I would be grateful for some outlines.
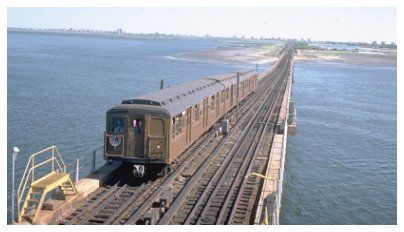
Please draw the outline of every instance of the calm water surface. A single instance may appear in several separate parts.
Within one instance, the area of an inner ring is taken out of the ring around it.
[[[396,224],[397,194],[397,168],[396,155],[397,151],[396,128],[396,67],[378,67],[358,66],[330,63],[304,63],[295,65],[295,79],[292,92],[297,110],[297,135],[288,137],[284,191],[282,201],[281,224]]]

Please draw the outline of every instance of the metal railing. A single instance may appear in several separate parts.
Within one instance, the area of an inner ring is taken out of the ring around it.
[[[18,188],[17,195],[17,209],[18,215],[20,212],[20,208],[22,200],[26,195],[27,191],[27,186],[31,186],[32,183],[36,181],[35,174],[35,170],[42,166],[46,164],[51,163],[51,168],[50,172],[66,172],[66,165],[62,158],[62,157],[56,146],[52,146],[42,150],[31,155],[29,159]],[[50,158],[46,159],[46,160],[36,164],[35,161],[39,156],[48,154],[50,154]],[[56,163],[56,168],[55,166]]]
[[[74,179],[76,184],[80,178],[80,173],[83,173],[81,170],[85,167],[91,165],[90,168],[89,172],[84,173],[86,175],[87,174],[92,174],[96,173],[97,163],[97,154],[99,155],[103,155],[103,152],[99,153],[99,151],[103,151],[105,147],[101,146],[100,147],[96,147],[91,153],[78,153],[77,158],[66,165],[68,174],[72,176],[74,175]],[[91,159],[88,159],[89,156],[91,156]]]

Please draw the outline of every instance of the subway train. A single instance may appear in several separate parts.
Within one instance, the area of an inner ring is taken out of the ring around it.
[[[106,128],[104,136],[104,159],[109,160],[116,160],[133,165],[133,175],[142,177],[149,168],[159,167],[163,170],[169,168],[173,161],[207,131],[231,109],[236,106],[237,102],[242,100],[255,90],[257,86],[258,73],[253,70],[229,73],[200,79],[162,89],[158,91],[124,100],[119,104],[108,110],[106,116]],[[237,88],[238,90],[238,101],[237,99]]]

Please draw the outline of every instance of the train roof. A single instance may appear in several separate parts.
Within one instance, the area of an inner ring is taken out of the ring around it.
[[[147,105],[160,106],[166,109],[170,114],[172,116],[182,113],[188,106],[197,104],[204,98],[225,89],[233,84],[236,84],[237,80],[237,72],[232,72],[221,75],[213,76],[199,79],[173,86],[154,92],[149,93],[129,99],[122,101],[122,104],[130,104]],[[256,73],[251,70],[241,71],[240,81],[242,81]]]
[[[108,110],[108,113],[129,113],[127,112],[133,113],[137,113],[141,112],[147,114],[151,114],[155,115],[168,117],[170,116],[170,112],[166,109],[159,106],[154,105],[138,104],[120,104]]]
[[[237,84],[237,72],[231,72],[233,73],[228,73],[223,75],[219,75],[210,77],[207,78],[212,79],[219,81],[226,86],[226,88],[231,86]],[[241,73],[240,77],[240,81],[242,81],[258,73],[252,70],[244,70],[246,71],[242,71],[238,72]]]

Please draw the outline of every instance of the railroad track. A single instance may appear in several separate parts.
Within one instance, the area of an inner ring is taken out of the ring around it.
[[[255,161],[256,155],[262,145],[262,141],[267,141],[268,134],[266,130],[271,122],[268,118],[273,115],[275,103],[281,104],[278,99],[285,85],[285,80],[279,79],[276,85],[269,88],[268,93],[259,111],[257,111],[240,137],[230,150],[224,148],[220,152],[227,158],[218,162],[222,165],[217,169],[215,163],[200,170],[204,173],[202,177],[196,176],[189,184],[193,187],[184,188],[174,203],[163,216],[158,223],[161,224],[227,224],[228,215],[232,212],[234,202],[236,202],[237,214],[232,213],[232,220],[238,222],[241,218],[245,219],[247,215],[251,215],[251,208],[248,213],[249,199],[253,195],[251,189],[250,185],[243,181],[245,176],[249,173],[247,170],[262,169]],[[243,197],[239,197],[240,185],[243,190]],[[267,157],[263,156],[259,163],[263,165],[262,159]],[[243,207],[239,207],[242,203]]]
[[[270,78],[268,78],[267,83],[263,85],[262,93],[256,94],[256,98],[250,100],[253,104],[243,116],[237,123],[227,136],[223,138],[213,151],[209,155],[201,165],[199,165],[198,170],[190,177],[185,176],[187,180],[179,180],[174,177],[179,177],[178,173],[173,175],[173,179],[166,182],[162,187],[151,196],[144,203],[124,224],[138,224],[142,223],[149,224],[154,224],[159,220],[158,224],[169,224],[175,213],[177,218],[181,218],[181,211],[183,220],[190,212],[183,212],[192,208],[192,203],[183,205],[181,204],[186,200],[195,203],[200,197],[193,197],[191,191],[203,191],[212,179],[208,174],[220,173],[216,176],[223,176],[223,174],[219,174],[224,171],[225,164],[231,157],[227,154],[237,141],[242,141],[241,136],[240,128],[249,128],[252,116],[266,99],[259,98],[265,93],[270,94],[275,82]],[[174,202],[163,209],[156,207],[152,207],[153,203],[157,201],[161,193],[168,190],[173,194]],[[286,69],[287,64],[282,61],[278,67],[282,70]],[[200,188],[195,186],[196,183],[201,184]],[[269,89],[266,85],[273,86]],[[207,174],[206,178],[203,178],[204,174]],[[277,76],[284,76],[283,73]],[[179,188],[180,192],[176,192]]]
[[[147,199],[144,202],[127,220],[124,224],[154,224],[152,217],[160,213],[160,209],[158,207],[153,209],[151,206],[156,202],[159,202],[160,195],[170,188],[170,192],[174,195],[189,181],[188,179],[201,173],[195,174],[200,169],[201,165],[206,165],[210,164],[215,156],[214,151],[218,147],[228,147],[228,143],[235,143],[240,133],[235,131],[236,137],[228,137],[233,139],[232,140],[225,138],[219,137],[215,139],[209,139],[203,142],[204,143],[195,150],[193,156],[189,156],[189,160],[185,160],[180,167],[175,170],[170,177],[166,179],[159,189],[158,189]],[[240,109],[240,114],[244,114],[243,118],[245,120],[241,120],[234,126],[241,127],[245,127],[247,123],[249,114],[245,114],[245,113],[253,111],[253,106],[255,106],[256,98],[246,100],[249,103]],[[145,212],[149,210],[153,211],[155,212]],[[215,163],[220,164],[220,160]],[[150,215],[145,217],[145,213]],[[224,158],[224,155],[218,159]],[[234,117],[235,111],[232,112]],[[168,206],[172,202],[168,202]]]
[[[203,160],[214,148],[220,142],[221,138],[216,136],[214,129],[204,135],[180,157],[177,163],[173,165],[173,170],[177,171],[171,175],[167,175],[155,180],[144,183],[137,187],[131,187],[125,184],[121,187],[118,187],[118,183],[101,187],[77,205],[75,207],[76,209],[64,218],[60,218],[50,224],[124,224],[137,208],[159,188],[164,181],[169,182],[181,172],[182,176],[190,176],[192,173]],[[243,113],[249,109],[248,103],[240,109],[240,113]],[[125,176],[125,172],[116,175],[115,179],[118,180]],[[197,156],[191,156],[194,154],[200,154]],[[124,184],[124,181],[119,182]],[[233,113],[229,113],[229,116]],[[113,183],[114,181],[109,181]]]
[[[267,161],[269,157],[269,153],[271,148],[275,132],[275,127],[282,101],[282,98],[284,91],[279,91],[276,96],[271,109],[265,117],[267,119],[262,128],[256,147],[250,155],[251,157],[246,164],[246,168],[243,176],[238,179],[238,185],[234,185],[227,196],[224,205],[228,207],[223,207],[220,212],[217,224],[251,224],[253,221],[255,216],[253,212],[258,202],[259,193],[261,189],[259,187],[262,180],[255,175],[251,175],[251,173],[257,173],[261,174],[265,173]],[[287,80],[285,78],[280,89],[285,90],[286,86]],[[290,73],[290,69],[288,69],[287,77]]]
[[[254,191],[248,192],[254,180],[244,182],[244,174],[250,171],[262,172],[263,167],[256,164],[256,160],[269,158],[262,152],[258,152],[257,158],[252,162],[248,162],[248,158],[243,159],[242,154],[250,153],[254,150],[258,151],[268,149],[267,138],[260,139],[261,143],[250,147],[243,146],[244,152],[235,152],[235,146],[243,135],[243,128],[252,128],[253,123],[251,119],[261,109],[264,102],[274,94],[279,84],[278,78],[283,74],[277,74],[275,79],[270,77],[286,67],[285,62],[278,62],[278,66],[263,75],[271,76],[262,80],[255,94],[248,96],[241,105],[238,113],[242,116],[236,121],[231,119],[231,131],[225,136],[216,134],[213,129],[199,139],[179,157],[178,161],[173,166],[173,171],[159,178],[151,180],[144,180],[144,183],[139,182],[134,185],[122,180],[114,185],[100,188],[84,200],[83,204],[71,214],[63,219],[59,224],[154,224],[158,223],[163,224],[191,224],[196,222],[192,217],[187,216],[187,210],[174,210],[182,204],[184,200],[196,203],[201,198],[188,193],[195,191],[202,193],[206,190],[200,186],[195,188],[196,182],[207,185],[211,182],[209,175],[219,177],[221,173],[227,173],[230,177],[237,177],[238,187],[227,186],[227,190],[232,192],[232,198],[223,198],[228,205],[245,201],[246,197],[254,198]],[[232,218],[239,218],[240,211],[230,211],[232,207],[227,207],[225,211],[219,211],[219,215],[228,215]],[[226,118],[234,118],[237,111],[234,109],[226,114]],[[269,128],[268,123],[264,123],[257,128],[263,132]],[[190,212],[196,209],[192,204],[185,204],[185,208]],[[232,169],[224,169],[226,161],[234,164]],[[257,137],[248,136],[248,140],[252,144]],[[242,167],[245,171],[241,174],[237,170]],[[207,220],[205,224],[214,224],[212,220]],[[260,119],[263,123],[266,119],[261,115]],[[228,152],[235,153],[230,157]],[[227,223],[224,219],[219,223]],[[216,182],[210,185],[217,186]],[[223,191],[216,190],[217,194]],[[238,195],[241,191],[245,194]],[[229,159],[234,155],[235,159]],[[225,184],[229,181],[221,181]],[[278,87],[278,92],[282,91]],[[203,223],[202,219],[198,222]]]

